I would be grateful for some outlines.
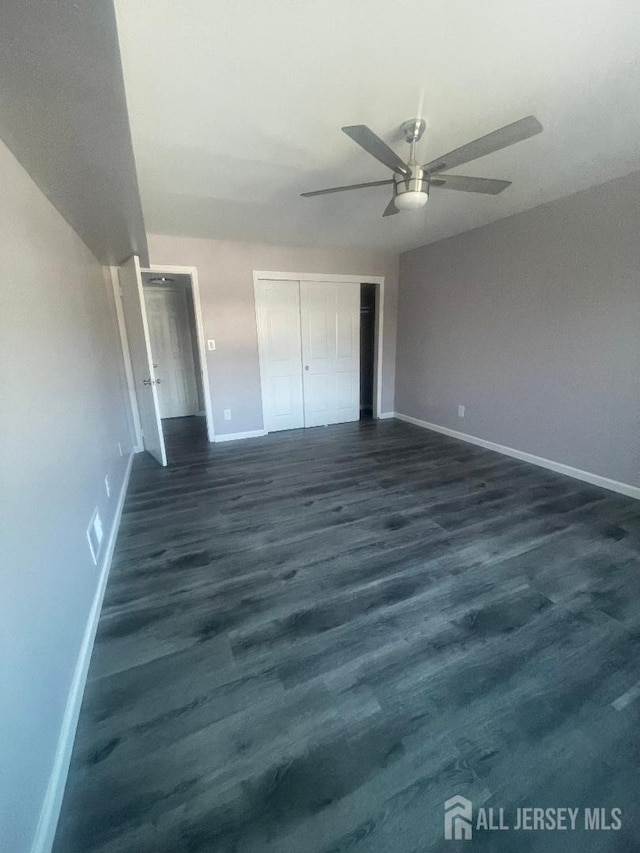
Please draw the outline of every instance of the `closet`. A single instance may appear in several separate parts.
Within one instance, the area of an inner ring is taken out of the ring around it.
[[[201,409],[196,366],[197,351],[194,316],[190,306],[191,294],[188,285],[178,282],[162,285],[153,284],[153,278],[143,272],[144,294],[153,356],[162,378],[158,391],[161,419],[198,415]]]
[[[267,432],[356,421],[360,418],[360,284],[355,282],[257,279],[256,284],[256,308],[261,375],[264,427]]]

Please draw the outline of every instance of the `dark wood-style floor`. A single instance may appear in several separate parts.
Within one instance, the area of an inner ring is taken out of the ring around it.
[[[640,845],[640,503],[497,454],[392,420],[270,435],[262,439],[209,446],[197,418],[168,424],[169,468],[162,470],[146,457],[136,459],[98,634],[55,849],[56,853],[416,853],[420,851],[639,851]],[[443,802],[457,793],[469,797],[476,807],[619,807],[624,813],[620,831],[532,832],[475,831],[472,842],[443,841]]]

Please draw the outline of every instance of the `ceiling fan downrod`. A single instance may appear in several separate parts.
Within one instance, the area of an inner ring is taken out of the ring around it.
[[[415,118],[404,122],[402,128],[406,141],[410,146],[410,156],[407,164],[410,171],[408,177],[394,172],[394,196],[393,200],[396,210],[414,210],[422,208],[427,204],[429,193],[429,178],[418,164],[416,158],[416,145],[421,138],[427,125],[424,119]]]

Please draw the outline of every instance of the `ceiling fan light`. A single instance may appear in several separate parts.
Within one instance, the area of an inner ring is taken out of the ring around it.
[[[398,193],[395,198],[395,206],[400,210],[415,210],[423,208],[428,203],[428,196],[427,192],[415,190]]]

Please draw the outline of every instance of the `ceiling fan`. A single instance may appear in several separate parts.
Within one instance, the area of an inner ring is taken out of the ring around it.
[[[424,119],[412,119],[402,123],[402,130],[410,149],[409,159],[406,163],[379,137],[365,125],[346,126],[341,129],[368,153],[393,171],[393,178],[302,193],[303,198],[370,187],[393,185],[393,196],[383,213],[384,217],[396,214],[401,210],[413,210],[422,208],[426,205],[431,187],[495,195],[501,192],[510,185],[511,181],[454,175],[443,175],[443,170],[456,167],[531,137],[542,131],[542,126],[535,116],[527,116],[464,145],[422,166],[418,165],[415,156],[416,145],[423,135],[426,125]]]

